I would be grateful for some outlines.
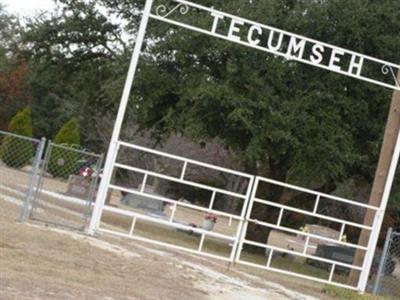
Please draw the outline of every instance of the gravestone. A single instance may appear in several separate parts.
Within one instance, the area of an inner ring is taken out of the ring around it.
[[[123,196],[121,200],[121,203],[130,207],[135,208],[142,209],[150,212],[159,214],[163,214],[164,210],[164,206],[163,202],[152,197],[151,196],[153,193],[156,197],[157,195],[154,191],[153,187],[149,186],[144,189],[145,194],[150,194],[150,195],[140,195],[128,193]],[[139,187],[139,191],[141,189],[140,185]]]
[[[312,224],[313,225],[308,224],[307,227],[310,234],[312,234],[323,237],[332,239],[333,240],[339,240],[340,234],[340,232],[325,226],[318,225]],[[319,244],[323,244],[327,243],[326,241],[317,239],[318,238],[311,238],[309,243]],[[303,239],[306,236],[302,236]]]
[[[93,192],[92,199],[89,199],[91,191],[92,180],[94,180],[92,177],[86,176],[70,175],[69,177],[67,190],[66,195],[84,200],[96,201],[95,200],[97,195],[97,188],[95,192],[94,194]],[[111,204],[111,198],[112,194],[111,191],[108,191],[105,203],[107,205],[117,206],[115,204]]]
[[[68,181],[68,188],[66,194],[69,196],[76,197],[76,198],[88,200],[90,196],[90,189],[92,181],[92,177],[86,177],[74,175],[70,175]]]

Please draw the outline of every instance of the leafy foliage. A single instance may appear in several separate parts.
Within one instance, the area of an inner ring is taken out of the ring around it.
[[[70,172],[69,170],[73,169],[77,166],[79,158],[79,153],[69,149],[70,148],[63,148],[54,146],[51,153],[48,170],[53,176],[57,177],[66,178],[69,176]],[[60,145],[70,147],[75,147],[80,145],[80,134],[78,125],[76,119],[71,119],[63,126],[57,134],[54,140],[54,143]]]
[[[64,125],[57,134],[54,139],[55,144],[64,144],[72,146],[75,145],[80,145],[80,136],[79,127],[76,119],[73,118],[66,123]]]
[[[28,46],[27,53],[32,59],[34,66],[32,81],[33,91],[37,100],[33,108],[35,118],[34,123],[41,128],[38,131],[48,134],[53,132],[41,122],[40,115],[45,115],[59,124],[72,116],[77,118],[82,126],[85,142],[96,147],[99,142],[98,132],[95,125],[101,121],[106,112],[117,107],[123,82],[118,80],[125,77],[126,67],[130,52],[122,38],[122,30],[117,22],[112,23],[105,13],[99,9],[98,1],[74,1],[64,0],[59,2],[59,8],[53,12],[39,16],[27,24],[24,41]],[[53,114],[53,107],[62,114],[62,118]],[[117,81],[117,87],[113,86],[114,81]]]
[[[171,30],[163,24],[157,24],[151,33],[162,41],[146,49],[149,53],[142,63],[140,81],[134,91],[138,91],[134,99],[138,112],[138,123],[144,128],[152,128],[162,136],[178,131],[198,139],[210,139],[217,138],[226,146],[240,155],[247,171],[279,180],[302,184],[327,192],[333,192],[338,184],[357,174],[371,182],[379,151],[379,146],[390,99],[390,92],[371,85],[304,65],[269,56],[264,53],[210,38],[204,35],[177,28]],[[386,1],[382,5],[372,1],[359,1],[348,3],[341,1],[272,1],[268,2],[228,1],[213,1],[214,6],[224,11],[233,12],[240,7],[240,14],[263,23],[267,20],[269,24],[364,53],[393,60],[398,59],[395,45],[400,45],[398,34],[400,23],[392,9],[399,6],[398,1]],[[188,23],[203,24],[197,13],[186,17]],[[381,25],[381,17],[383,13],[391,20],[384,29]],[[275,191],[270,198],[280,198],[280,191]]]
[[[150,21],[135,84],[122,134],[131,137],[138,126],[142,133],[150,131],[158,142],[163,142],[172,134],[181,134],[196,141],[216,140],[237,158],[245,171],[275,179],[303,185],[326,193],[342,193],[338,186],[371,186],[376,167],[391,91],[366,83],[280,58],[160,22]],[[60,0],[57,10],[29,19],[23,33],[9,45],[20,44],[18,55],[28,61],[27,73],[33,97],[33,123],[37,133],[53,136],[54,130],[73,115],[78,119],[82,130],[82,141],[87,147],[105,148],[119,101],[144,1],[118,0]],[[399,61],[400,31],[400,2],[396,0],[313,1],[293,0],[252,1],[244,0],[205,0],[202,4],[362,53],[395,62]],[[270,200],[303,202],[296,194],[288,196],[281,188],[264,190]],[[192,12],[183,17],[190,23],[209,26],[205,17]],[[267,218],[267,212],[260,209],[258,219]],[[21,32],[16,25],[10,32]]]
[[[59,128],[61,128],[68,118],[69,114],[65,110],[62,105],[61,99],[55,94],[45,94],[42,96],[37,98],[32,108],[32,119],[33,125],[35,129],[35,136],[40,137],[52,137],[56,135]]]
[[[31,159],[33,158],[34,152],[33,146],[31,141],[11,136],[6,136],[2,141],[0,149],[0,157],[3,162],[8,166],[16,168],[22,167],[30,163]],[[26,108],[15,115],[10,122],[9,127],[9,131],[15,134],[24,136],[28,137],[32,137],[31,113],[30,109]]]
[[[157,22],[150,29],[152,37],[159,43],[147,44],[146,53],[142,58],[139,79],[134,89],[133,101],[136,108],[137,122],[143,129],[152,129],[161,139],[175,132],[179,132],[198,140],[217,139],[240,158],[246,171],[273,179],[307,186],[313,189],[328,193],[334,193],[339,185],[353,178],[371,184],[373,179],[392,91],[306,65],[274,57],[262,52],[211,38],[205,35]],[[350,3],[337,0],[327,1],[229,1],[212,1],[212,5],[220,10],[238,14],[254,20],[373,56],[395,61],[399,59],[398,55],[400,22],[395,11],[400,11],[400,2],[391,0],[382,2],[357,0]],[[305,201],[295,194],[289,198],[283,189],[267,186],[263,193],[271,201],[295,201],[301,205]],[[192,13],[184,16],[185,22],[208,28],[207,19],[200,14]],[[256,212],[255,219],[266,220],[272,216],[265,206]],[[382,27],[382,14],[389,20]],[[346,210],[351,219],[354,212]]]
[[[8,130],[13,133],[24,136],[28,137],[32,137],[33,135],[33,131],[31,121],[31,110],[28,108],[25,109],[17,113],[12,119],[9,124]]]
[[[15,115],[19,111],[31,103],[32,99],[31,90],[27,80],[29,70],[29,66],[26,61],[18,56],[18,48],[20,44],[21,36],[21,27],[18,19],[14,16],[6,13],[2,5],[0,3],[0,129],[6,129],[8,123],[11,117]]]

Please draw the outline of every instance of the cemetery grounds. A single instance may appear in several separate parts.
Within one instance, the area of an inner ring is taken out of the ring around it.
[[[229,266],[223,262],[175,251],[136,241],[104,235],[93,237],[87,236],[81,231],[34,221],[23,223],[18,222],[21,205],[28,180],[27,170],[16,170],[0,165],[0,299],[102,299],[106,300],[129,299],[188,299],[195,300],[287,299],[300,300],[333,299],[324,292],[324,285],[242,266]],[[66,183],[61,180],[49,179],[44,182],[43,187],[48,207],[38,208],[39,215],[43,217],[65,219],[68,223],[81,221],[79,210],[84,209],[81,205],[61,200],[57,195],[65,192],[67,188]],[[153,228],[147,224],[140,224],[138,230],[151,237],[158,234],[171,242],[178,242],[178,232],[157,228]],[[105,226],[116,228],[125,226],[123,219],[106,214],[102,221]],[[201,216],[196,216],[189,210],[178,212],[184,220],[200,220]],[[228,220],[221,220],[218,225],[223,232],[229,230]],[[186,236],[185,245],[196,237]],[[119,195],[113,195],[111,202],[116,202]],[[254,260],[265,258],[254,256]]]

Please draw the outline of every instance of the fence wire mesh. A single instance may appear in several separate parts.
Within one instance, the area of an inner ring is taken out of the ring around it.
[[[31,219],[51,224],[58,225],[80,229],[84,228],[89,217],[92,203],[95,199],[99,176],[101,171],[102,155],[91,153],[75,147],[60,145],[49,142],[40,175],[40,181],[35,189],[35,193],[32,211],[30,215]]]
[[[45,140],[39,140],[2,131],[0,131],[0,216],[1,220],[16,220],[23,216],[22,208],[31,193],[35,179],[35,175],[40,161],[40,153],[44,146]]]
[[[387,235],[385,243],[380,261],[379,268],[376,275],[373,292],[376,294],[388,297],[388,299],[400,299],[400,232],[396,232],[389,228]]]

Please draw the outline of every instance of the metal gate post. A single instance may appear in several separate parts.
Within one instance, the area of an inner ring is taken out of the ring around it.
[[[52,150],[52,142],[53,141],[49,140],[47,146],[44,157],[40,174],[37,181],[35,185],[34,195],[31,209],[27,217],[32,218],[33,214],[37,207],[37,204],[38,196],[42,188],[44,175],[47,170]]]
[[[20,222],[25,222],[27,219],[29,215],[30,209],[34,195],[35,191],[34,190],[36,186],[38,179],[41,162],[42,157],[46,142],[46,138],[42,138],[36,150],[36,152],[32,166],[32,170],[29,182],[27,194],[26,194],[21,211],[20,218]]]
[[[259,183],[258,176],[253,176],[249,198],[248,204],[245,211],[245,218],[241,230],[234,260],[235,263],[239,261],[243,248],[244,240],[245,240],[248,227],[248,220],[250,219],[254,203],[254,199],[255,199]]]
[[[400,129],[397,135],[397,140],[389,170],[382,199],[380,208],[376,212],[374,220],[372,227],[373,228],[369,239],[367,250],[357,288],[359,292],[364,293],[366,289],[369,276],[379,236],[384,216],[389,199],[392,186],[394,180],[395,174],[399,160],[400,152]]]
[[[132,56],[130,66],[124,88],[118,112],[115,123],[109,148],[106,159],[105,167],[96,200],[88,230],[88,234],[93,235],[98,227],[100,221],[105,200],[107,196],[108,188],[112,175],[114,164],[118,153],[119,147],[118,143],[121,129],[130,95],[131,90],[135,76],[138,63],[149,18],[151,11],[153,0],[146,0],[142,18],[138,33],[134,50]]]
[[[243,244],[243,240],[245,237],[247,229],[247,221],[250,213],[248,213],[249,209],[251,211],[252,204],[252,200],[255,195],[253,191],[255,187],[256,176],[252,176],[249,181],[249,185],[246,194],[246,199],[244,203],[243,209],[242,211],[240,224],[237,232],[235,241],[233,247],[232,252],[229,263],[233,265],[237,262],[237,257],[240,257],[241,248]]]

